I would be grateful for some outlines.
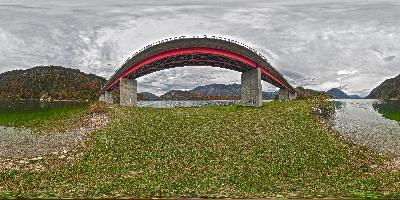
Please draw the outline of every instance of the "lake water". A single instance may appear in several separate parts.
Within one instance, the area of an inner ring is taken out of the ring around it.
[[[354,100],[349,100],[335,100],[336,108],[335,114],[332,120],[334,129],[338,131],[343,136],[357,144],[369,147],[379,152],[397,155],[400,155],[400,124],[399,120],[400,112],[400,101],[385,101],[368,99]]]
[[[60,108],[69,108],[73,107],[82,106],[82,104],[88,104],[85,102],[81,102],[63,101],[41,102],[38,100],[21,100],[17,101],[7,100],[0,100],[0,112],[16,112],[33,111],[37,111],[49,109]]]
[[[88,104],[85,102],[74,102],[60,101],[44,102],[28,100],[24,101],[24,100],[20,101],[0,100],[0,112],[7,112],[30,111],[34,111],[47,109],[60,108],[68,108],[76,106],[79,106],[83,104]],[[211,106],[218,106],[239,104],[241,102],[237,100],[214,100],[212,101],[138,101],[138,107],[144,107],[163,108],[186,107]]]

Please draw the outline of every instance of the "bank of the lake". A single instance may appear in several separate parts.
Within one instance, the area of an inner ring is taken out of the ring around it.
[[[336,197],[341,196],[360,197],[374,197],[379,196],[400,197],[400,171],[387,169],[387,163],[390,159],[340,139],[325,125],[316,120],[311,113],[311,103],[306,101],[291,101],[289,102],[270,102],[258,109],[234,105],[220,106],[166,109],[144,108],[126,108],[115,105],[107,105],[107,111],[113,121],[106,127],[93,133],[80,160],[73,162],[59,160],[47,165],[45,160],[33,161],[42,164],[44,170],[36,172],[30,171],[0,171],[0,197],[20,196],[27,197],[150,197],[288,197]]]
[[[88,109],[88,103],[84,102],[68,101],[63,101],[41,102],[38,100],[20,100],[16,101],[8,100],[0,100],[0,126],[15,127],[21,128],[24,127],[39,132],[54,132],[63,131],[80,126],[84,116],[85,111]]]

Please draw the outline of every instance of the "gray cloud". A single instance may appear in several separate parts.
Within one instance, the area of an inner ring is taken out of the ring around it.
[[[345,1],[311,0],[304,1],[286,0],[263,1],[259,0],[240,1],[236,0],[210,1],[159,1],[147,0],[131,1],[125,0],[115,1],[98,0],[94,1],[84,0],[79,1],[63,0],[58,1],[42,0],[35,1],[13,0],[1,0],[0,5],[0,72],[18,68],[26,68],[38,65],[61,65],[100,75],[108,78],[133,52],[150,43],[164,38],[183,35],[215,35],[232,38],[252,46],[269,58],[270,62],[293,84],[320,90],[325,90],[335,87],[343,88],[346,92],[364,95],[386,78],[393,77],[400,73],[400,60],[398,56],[400,52],[400,3],[396,1],[363,1],[359,0]],[[139,90],[161,93],[171,89],[188,89],[198,85],[212,83],[238,83],[240,79],[239,73],[221,69],[206,67],[186,67],[154,73],[139,79]],[[270,84],[263,83],[264,90],[275,90]]]

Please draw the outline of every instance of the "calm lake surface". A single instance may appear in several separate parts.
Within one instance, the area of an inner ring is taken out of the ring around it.
[[[21,100],[17,101],[7,100],[0,100],[0,112],[22,112],[37,111],[49,109],[62,108],[68,109],[69,108],[80,106],[87,104],[89,103],[84,102],[79,102],[63,101],[41,102],[38,100]]]
[[[369,147],[379,152],[397,155],[400,155],[400,101],[385,101],[368,99],[356,100],[349,100],[335,100],[336,108],[336,112],[332,120],[334,129],[338,131],[343,136],[357,144]]]
[[[35,111],[47,109],[62,108],[70,108],[76,106],[80,106],[83,104],[88,104],[85,102],[74,102],[60,101],[44,102],[28,100],[24,101],[25,100],[19,101],[0,100],[0,112],[14,112]],[[144,107],[163,108],[186,107],[211,106],[214,105],[222,106],[223,105],[229,105],[238,104],[241,102],[237,100],[217,100],[213,101],[138,101],[138,107]]]

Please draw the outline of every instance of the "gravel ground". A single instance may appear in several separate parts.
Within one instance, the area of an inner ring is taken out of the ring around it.
[[[63,133],[59,133],[42,135],[36,135],[32,133],[29,129],[8,127],[0,127],[0,146],[2,147],[0,150],[0,157],[5,158],[16,158],[35,157],[35,156],[47,154],[52,152],[64,150],[68,145],[81,140],[85,137],[85,132],[80,130]]]
[[[381,153],[392,154],[390,155],[400,156],[400,125],[398,122],[384,118],[379,112],[375,111],[372,105],[379,100],[339,100],[344,102],[344,106],[337,110],[334,119],[334,129],[338,131],[341,134],[355,143],[368,147]]]
[[[67,157],[69,152],[73,151],[74,145],[79,145],[85,140],[90,132],[94,130],[105,126],[110,120],[105,114],[93,114],[84,126],[78,129],[62,133],[54,133],[41,135],[32,133],[30,129],[22,128],[6,127],[0,126],[0,169],[15,169],[26,168],[41,169],[41,166],[34,166],[28,165],[30,162],[40,160],[49,155],[57,156],[58,158],[63,159]]]

